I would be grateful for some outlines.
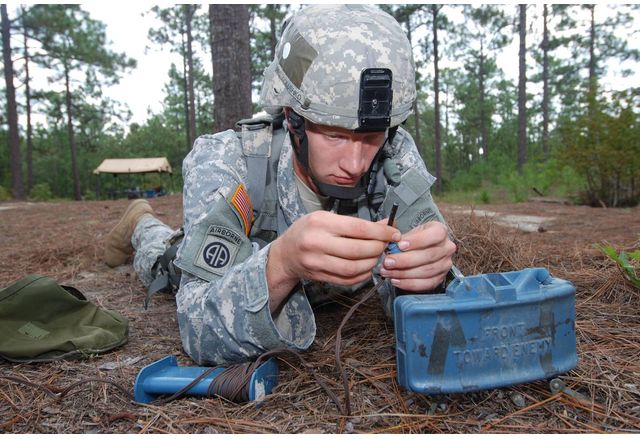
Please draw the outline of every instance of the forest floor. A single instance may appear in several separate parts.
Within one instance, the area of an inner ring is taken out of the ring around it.
[[[140,368],[167,355],[177,355],[179,365],[193,365],[181,348],[173,297],[165,294],[155,295],[148,310],[142,307],[145,291],[129,265],[111,270],[101,260],[103,238],[120,217],[129,201],[113,201],[29,203],[0,203],[0,289],[25,275],[39,273],[80,289],[96,305],[119,312],[129,319],[129,339],[126,345],[88,360],[27,364],[0,362],[0,431],[11,433],[316,433],[354,432],[359,433],[459,433],[492,432],[529,433],[640,432],[640,291],[624,280],[618,267],[592,246],[607,241],[620,250],[640,247],[640,207],[628,209],[607,209],[532,202],[506,205],[465,206],[444,204],[440,206],[454,231],[460,248],[455,261],[465,274],[507,271],[529,267],[546,267],[554,276],[569,280],[576,285],[576,328],[579,365],[561,377],[571,391],[552,394],[547,380],[474,393],[428,396],[408,392],[397,385],[393,325],[386,319],[376,298],[359,308],[343,330],[343,355],[351,390],[352,415],[346,418],[305,367],[294,361],[280,361],[279,386],[261,402],[235,404],[216,397],[206,398],[190,397],[163,404],[137,404],[116,386],[90,379],[109,379],[130,391]],[[347,298],[341,303],[317,309],[317,339],[303,357],[328,383],[341,400],[344,393],[335,366],[334,346],[336,331],[352,300]],[[159,218],[175,228],[181,222],[181,196],[174,195],[150,200]],[[72,390],[63,394],[59,390],[75,384]]]

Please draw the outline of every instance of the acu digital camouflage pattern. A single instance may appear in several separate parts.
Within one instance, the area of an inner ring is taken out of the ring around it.
[[[134,269],[142,283],[148,288],[154,279],[153,267],[158,257],[162,255],[166,249],[168,244],[168,240],[174,232],[172,229],[151,215],[143,215],[136,226],[132,235],[131,242],[133,247],[136,251],[134,255],[133,264]]]
[[[337,291],[344,294],[352,289],[304,281],[303,286],[290,295],[277,315],[270,315],[266,268],[270,245],[265,235],[275,239],[274,229],[280,233],[306,213],[294,179],[292,148],[289,135],[279,135],[277,145],[264,142],[272,133],[267,129],[259,129],[243,143],[232,130],[198,138],[183,164],[184,238],[178,250],[175,265],[182,269],[181,285],[176,296],[178,321],[184,350],[199,364],[224,364],[244,361],[270,349],[283,346],[303,350],[314,341],[316,326],[311,304]],[[391,126],[397,126],[408,117],[415,99],[415,75],[410,44],[399,25],[391,16],[372,6],[362,5],[313,5],[296,14],[287,25],[277,48],[276,58],[266,72],[261,97],[263,108],[274,114],[286,105],[314,123],[356,129],[358,125],[360,74],[365,68],[389,68],[393,75],[393,94]],[[401,181],[385,185],[386,197],[375,219],[386,217],[393,201],[400,204],[396,224],[403,233],[418,224],[432,220],[443,220],[428,191],[434,179],[427,171],[411,137],[400,128],[392,144],[385,146],[388,156],[395,160],[402,174]],[[157,221],[144,220],[136,229],[132,242],[137,251],[134,266],[145,284],[150,283],[151,269],[172,230]],[[248,237],[242,224],[242,217],[228,201],[240,184],[251,189],[250,182],[261,169],[259,156],[271,155],[270,159],[261,163],[268,167],[264,204],[253,202],[261,207]],[[390,315],[395,290],[388,281],[381,290],[386,313]],[[374,271],[374,281],[383,281]]]
[[[395,19],[375,6],[374,5],[312,5],[295,14],[289,21],[277,46],[275,59],[265,72],[261,95],[261,103],[264,109],[271,113],[277,113],[280,107],[290,107],[305,118],[322,125],[340,126],[352,130],[358,128],[358,109],[361,72],[367,68],[389,68],[393,73],[393,96],[391,118],[391,126],[397,126],[406,120],[410,113],[416,96],[415,83],[415,71],[410,44],[402,29]]]
[[[243,153],[242,144],[233,130],[214,135],[200,137],[183,163],[184,188],[183,199],[185,236],[175,262],[183,271],[180,288],[176,296],[178,321],[184,350],[199,364],[224,364],[244,361],[272,348],[284,346],[302,350],[308,348],[315,338],[316,326],[311,304],[329,297],[333,292],[348,293],[351,289],[312,282],[304,282],[304,287],[292,293],[278,315],[272,316],[269,309],[269,296],[265,271],[270,246],[261,247],[244,235],[241,220],[227,201],[239,184],[248,185],[247,157]],[[393,143],[385,147],[398,164],[403,176],[411,175],[411,183],[387,187],[387,196],[377,217],[386,217],[391,202],[403,202],[398,193],[408,201],[408,194],[415,194],[413,203],[401,205],[396,222],[403,232],[416,224],[433,220],[443,221],[428,191],[435,179],[428,173],[410,135],[400,128]],[[195,263],[207,229],[220,223],[242,235],[247,251],[233,260],[222,275],[199,271]],[[278,170],[270,176],[276,178],[277,196],[286,224],[290,225],[306,213],[294,180],[293,153],[289,136],[284,136],[280,154],[272,160]],[[151,269],[172,231],[156,219],[144,219],[136,228],[132,240],[136,253],[134,267],[145,284],[150,283]],[[381,292],[385,311],[390,316],[395,289],[386,280]],[[261,233],[254,224],[251,236]],[[381,281],[378,275],[374,281]]]
[[[269,245],[261,249],[257,243],[251,243],[244,233],[241,221],[227,201],[240,183],[248,187],[247,165],[240,141],[234,131],[227,131],[213,136],[205,136],[197,139],[193,149],[183,162],[184,187],[183,198],[185,238],[179,249],[175,263],[184,271],[177,297],[177,311],[183,345],[188,354],[199,364],[219,364],[240,362],[276,347],[285,346],[297,349],[307,349],[313,341],[316,329],[312,309],[303,290],[293,292],[277,316],[271,316],[266,271]],[[250,251],[232,261],[223,275],[199,271],[195,265],[200,245],[198,238],[203,230],[220,223],[242,235]],[[277,172],[278,199],[289,225],[305,213],[293,182],[292,151],[290,145],[282,151]],[[194,275],[197,270],[201,276]]]

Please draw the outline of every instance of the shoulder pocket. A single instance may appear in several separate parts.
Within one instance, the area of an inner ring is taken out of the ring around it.
[[[232,266],[244,260],[252,254],[252,245],[247,237],[234,209],[225,198],[221,197],[210,212],[200,221],[192,226],[186,233],[178,253],[175,263],[179,268],[207,281],[213,281],[224,275]]]
[[[403,174],[399,185],[389,190],[382,207],[384,213],[389,213],[393,204],[397,202],[399,206],[396,221],[397,227],[404,233],[420,224],[433,220],[444,222],[440,213],[431,196],[430,189],[436,179],[430,174],[424,175],[413,168],[408,170]]]

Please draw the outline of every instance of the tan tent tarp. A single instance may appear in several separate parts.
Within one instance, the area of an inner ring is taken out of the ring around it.
[[[165,172],[172,173],[171,167],[166,157],[156,157],[154,158],[137,158],[115,159],[106,159],[93,171],[95,174],[106,173],[119,174],[142,173],[159,172],[157,173]]]

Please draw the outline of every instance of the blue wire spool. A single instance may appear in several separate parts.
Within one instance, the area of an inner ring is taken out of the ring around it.
[[[205,367],[189,366],[177,366],[177,360],[175,356],[167,356],[145,367],[139,372],[134,385],[134,400],[143,403],[150,403],[161,395],[172,395],[189,384],[210,368]],[[270,358],[258,367],[252,374],[249,384],[249,400],[261,400],[266,395],[271,393],[273,388],[277,385],[278,377],[278,364],[276,359]],[[184,394],[189,395],[209,396],[208,389],[212,380],[225,370],[222,366],[214,370]]]

